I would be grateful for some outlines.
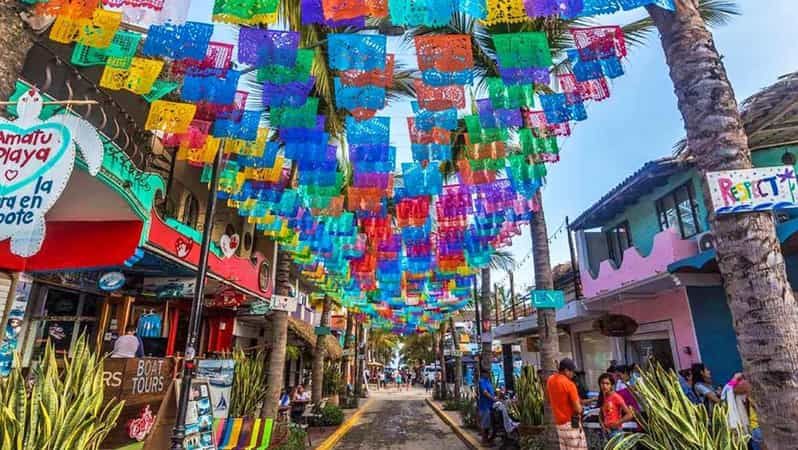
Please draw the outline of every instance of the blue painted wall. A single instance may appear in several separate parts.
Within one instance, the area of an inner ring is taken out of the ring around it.
[[[710,287],[687,287],[689,301],[702,361],[713,373],[713,381],[715,385],[723,385],[731,378],[734,373],[742,370],[742,365],[737,346],[737,340],[734,332],[731,314],[727,304],[724,290],[720,285]]]
[[[672,175],[666,185],[655,189],[647,195],[641,197],[633,204],[628,207],[620,214],[603,226],[602,231],[609,229],[627,220],[630,226],[633,244],[643,256],[649,255],[652,251],[654,236],[660,232],[659,224],[656,209],[656,200],[662,197],[686,182],[692,182],[698,206],[698,213],[701,232],[708,230],[706,202],[704,200],[701,179],[695,169],[691,169]]]

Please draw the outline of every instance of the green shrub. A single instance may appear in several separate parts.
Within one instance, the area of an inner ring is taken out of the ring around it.
[[[0,380],[0,447],[5,450],[72,450],[97,449],[108,434],[114,429],[124,403],[105,396],[103,377],[103,358],[89,350],[85,337],[81,334],[70,359],[65,358],[59,363],[52,343],[48,340],[43,357],[38,367],[31,371],[32,385],[24,377],[17,361],[8,377]]]
[[[516,377],[516,383],[515,381],[517,401],[511,404],[511,415],[517,418],[522,425],[533,426],[538,426],[543,425],[544,393],[542,384],[535,371],[531,366],[527,366],[522,369],[520,376]]]
[[[327,404],[321,409],[320,414],[321,416],[319,421],[321,426],[337,426],[344,422],[344,415],[342,410],[338,406]]]
[[[715,405],[711,418],[704,405],[697,405],[690,402],[681,389],[677,374],[672,370],[666,371],[657,363],[641,372],[641,379],[635,386],[635,394],[647,413],[646,415],[637,414],[636,418],[645,432],[641,433],[625,433],[617,435],[607,443],[605,450],[657,449],[682,450],[746,450],[748,437],[729,426],[727,419],[727,408],[725,404]]]
[[[474,429],[478,428],[477,417],[477,404],[476,399],[466,399],[461,405],[460,413],[462,422],[464,427]]]
[[[307,433],[300,427],[294,424],[289,424],[289,432],[287,440],[283,444],[278,447],[278,450],[306,450]]]
[[[459,411],[461,407],[460,402],[454,399],[450,399],[443,402],[443,410],[448,411]]]
[[[253,417],[259,413],[261,404],[266,394],[266,370],[265,355],[261,351],[252,356],[247,356],[242,350],[238,349],[233,354],[233,358],[236,362],[230,399],[230,417],[243,417],[248,416]]]
[[[331,364],[325,368],[323,376],[323,385],[322,390],[324,396],[332,396],[340,393],[344,388],[343,380],[340,371],[337,366]]]

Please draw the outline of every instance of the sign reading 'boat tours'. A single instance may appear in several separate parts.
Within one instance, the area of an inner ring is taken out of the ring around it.
[[[712,172],[707,173],[707,179],[714,209],[716,214],[748,212],[797,207],[796,197],[798,186],[796,179],[794,168],[790,166],[778,166],[749,169]]]
[[[66,187],[74,166],[76,143],[87,163],[90,175],[95,175],[99,172],[103,158],[103,145],[96,130],[85,120],[66,114],[56,115],[45,121],[39,119],[43,104],[42,98],[37,91],[32,89],[21,96],[17,105],[18,118],[13,123],[0,117],[0,241],[11,238],[10,251],[18,256],[29,257],[39,252],[45,237],[45,215],[58,199]]]

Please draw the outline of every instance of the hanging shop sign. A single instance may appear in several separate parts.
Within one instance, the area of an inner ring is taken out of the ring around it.
[[[626,315],[614,314],[607,314],[593,322],[593,328],[601,333],[602,335],[610,337],[624,337],[633,335],[638,330],[638,323],[632,318]]]
[[[322,326],[318,326],[316,327],[315,328],[315,335],[319,336],[323,336],[330,335],[331,331],[330,327]]]
[[[172,297],[177,298],[192,297],[195,289],[195,278],[180,278],[158,277],[144,279],[142,285],[142,292],[146,295],[154,295],[160,298]]]
[[[532,293],[532,300],[534,308],[553,308],[558,309],[564,307],[565,303],[564,291],[554,290],[534,290]]]
[[[233,234],[231,235],[225,234],[221,236],[219,244],[224,258],[230,258],[234,256],[239,247],[240,242],[240,238],[238,234]]]
[[[86,120],[70,115],[56,115],[45,121],[38,119],[44,103],[37,90],[31,89],[19,98],[17,105],[18,118],[11,122],[0,117],[0,241],[11,238],[10,253],[23,257],[29,257],[39,252],[45,236],[45,215],[58,199],[66,187],[74,166],[76,142],[87,164],[91,175],[97,175],[102,164],[104,147],[96,130]]]
[[[237,289],[226,287],[217,292],[211,300],[207,302],[206,306],[224,308],[236,308],[241,306],[246,300],[245,295]]]
[[[338,331],[344,331],[346,327],[346,315],[332,315],[330,321],[330,329]]]
[[[115,448],[145,440],[155,423],[156,415],[173,379],[174,360],[164,358],[110,358],[105,360],[103,378],[106,398],[116,398],[125,402],[116,426],[103,443],[103,448]]]
[[[780,209],[798,206],[796,199],[798,184],[793,166],[779,166],[714,172],[708,172],[706,176],[712,200],[712,204],[716,214],[736,213]]]
[[[107,291],[115,291],[123,287],[126,281],[125,275],[121,272],[108,272],[101,276],[98,282],[98,286],[100,290]]]
[[[271,298],[271,309],[275,311],[285,311],[291,313],[295,312],[297,308],[298,304],[296,297],[283,296],[279,295],[273,295]]]

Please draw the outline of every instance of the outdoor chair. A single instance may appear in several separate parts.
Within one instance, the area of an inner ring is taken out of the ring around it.
[[[322,416],[321,412],[327,403],[327,399],[322,399],[318,404],[306,409],[303,414],[299,425],[306,433],[309,447],[313,446],[309,430],[310,424],[319,424],[321,420]]]

